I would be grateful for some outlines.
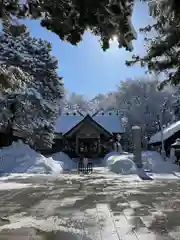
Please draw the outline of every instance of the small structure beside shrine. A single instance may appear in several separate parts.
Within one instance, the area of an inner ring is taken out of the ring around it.
[[[176,121],[166,126],[163,130],[163,135],[164,147],[166,152],[166,156],[168,156],[170,155],[170,151],[171,145],[175,142],[177,138],[180,138],[180,121]],[[148,144],[150,149],[152,150],[156,150],[161,148],[161,133],[160,131],[153,135],[152,135],[150,139]]]
[[[71,157],[78,157],[82,155],[92,158],[100,157],[104,156],[107,152],[112,151],[113,145],[113,140],[116,135],[119,134],[121,135],[121,145],[123,142],[123,136],[125,132],[125,126],[121,116],[118,112],[113,111],[105,113],[106,112],[101,111],[93,115],[86,114],[85,115],[77,111],[72,113],[66,112],[64,113],[57,119],[55,127],[56,130],[55,135],[54,144],[52,148],[52,152],[57,152],[62,151],[66,153]]]

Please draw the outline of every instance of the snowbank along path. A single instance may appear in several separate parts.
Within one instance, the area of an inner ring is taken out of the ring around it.
[[[171,178],[175,178],[175,175],[180,177],[180,170],[178,166],[174,164],[173,164],[172,160],[167,158],[165,162],[163,158],[158,152],[152,151],[145,151],[147,152],[142,152],[142,157],[143,169],[137,169],[135,164],[133,161],[133,154],[121,154],[121,155],[116,153],[108,154],[105,158],[108,167],[110,171],[120,174],[127,175],[132,174],[136,174],[141,178],[145,180],[148,180],[161,177],[168,178],[171,176]]]
[[[0,170],[1,174],[20,173],[32,173],[47,174],[49,173],[54,174],[58,174],[62,172],[63,170],[61,163],[56,161],[51,158],[53,157],[47,158],[33,150],[28,146],[21,142],[23,141],[17,141],[19,142],[14,142],[11,146],[0,149]]]

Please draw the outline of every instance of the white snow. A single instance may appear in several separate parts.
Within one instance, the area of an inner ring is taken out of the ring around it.
[[[62,172],[63,170],[61,164],[62,163],[59,163],[51,158],[52,157],[47,158],[42,156],[42,158],[41,158],[33,165],[28,169],[28,173],[36,173],[40,174],[47,173],[51,173],[58,174]]]
[[[132,130],[139,130],[140,128],[140,126],[134,126],[133,125]]]
[[[165,162],[161,154],[155,151],[145,151],[147,152],[142,152],[142,158],[143,162],[144,162],[148,161],[151,169],[150,170],[155,173],[160,174],[171,173],[177,171],[179,172],[179,168],[178,165],[174,164],[173,164],[172,160],[167,158]]]
[[[167,139],[177,132],[180,131],[180,121],[178,121],[176,122],[171,124],[163,130],[163,139],[165,140]],[[161,132],[158,132],[152,136],[151,137],[149,141],[150,144],[154,143],[161,142]]]
[[[8,190],[17,189],[21,189],[29,187],[33,187],[33,185],[31,184],[27,184],[12,182],[4,182],[0,181],[0,191],[3,190]]]
[[[95,116],[94,115],[93,120],[94,120],[110,133],[123,133],[124,131],[122,126],[120,117],[114,114],[110,115],[101,115],[99,114]]]
[[[76,169],[77,167],[76,162],[71,159],[68,155],[62,152],[57,152],[59,153],[56,153],[52,155],[51,154],[51,158],[57,162],[59,162],[61,166],[63,169],[64,170],[69,170]]]
[[[153,151],[144,151],[146,152],[142,152],[142,158],[143,168],[145,172],[150,172],[157,175],[162,174],[176,174],[176,176],[178,171],[179,173],[179,167],[173,163],[171,159],[167,159],[165,162],[164,160],[160,153]],[[105,157],[109,170],[116,173],[127,174],[143,174],[136,167],[135,163],[133,161],[133,154],[122,154],[114,153],[114,151],[111,155],[111,153],[108,154],[108,158]]]
[[[109,132],[112,133],[123,133],[124,131],[121,120],[120,116],[115,112],[111,111],[113,112],[109,113],[100,112],[96,115],[91,118]],[[57,118],[55,125],[56,133],[63,133],[63,134],[69,131],[86,117],[86,115],[84,116],[81,115],[77,112],[73,112],[75,113],[69,113],[69,115],[65,115],[68,113],[65,113]]]
[[[4,230],[5,229],[11,229],[28,228],[32,228],[47,232],[56,231],[72,232],[81,234],[85,233],[80,229],[79,229],[74,226],[68,226],[68,221],[61,219],[57,217],[51,217],[44,219],[37,219],[34,217],[26,217],[22,215],[24,214],[20,214],[18,215],[14,215],[9,217],[10,223],[2,226],[0,226],[0,231]]]
[[[108,167],[112,172],[124,174],[131,174],[136,173],[136,169],[135,165],[133,161],[133,156],[129,154],[130,155],[126,155],[122,154],[123,155],[118,154],[120,155],[114,155],[110,156],[107,160],[107,165]]]
[[[21,142],[23,141],[17,141],[19,142],[14,142],[11,146],[0,149],[0,173],[4,175],[4,174],[15,173],[31,173],[47,174],[49,173],[54,174],[58,174],[62,172],[63,170],[61,164],[51,158],[47,158],[33,150],[28,146]]]
[[[60,115],[56,121],[55,125],[56,133],[65,133],[72,129],[75,126],[81,121],[84,117],[80,115],[61,115],[61,117]]]
[[[9,175],[13,175],[12,178],[16,178],[16,174],[27,174],[31,176],[38,174],[50,174],[53,176],[57,176],[65,170],[70,171],[77,168],[77,164],[75,160],[71,159],[68,155],[62,152],[55,153],[49,157],[45,157],[32,149],[20,141],[14,142],[11,146],[0,149],[0,172],[2,176],[1,181],[3,181],[3,176]],[[133,154],[124,153],[122,154],[113,152],[106,155],[104,159],[106,166],[105,168],[95,168],[94,173],[105,175],[109,175],[111,172],[120,174],[125,177],[124,175],[134,175],[138,176],[142,175],[134,162],[134,158]],[[164,160],[161,155],[157,152],[151,151],[147,151],[142,153],[142,157],[143,169],[145,173],[149,172],[148,175],[153,174],[154,178],[160,178],[160,174],[164,179],[166,174],[172,179],[172,175],[179,179],[180,175],[179,167],[173,163],[171,159]]]
[[[27,94],[34,96],[38,99],[41,100],[42,98],[41,94],[34,88],[30,87],[32,88],[27,88],[26,92],[27,90]]]

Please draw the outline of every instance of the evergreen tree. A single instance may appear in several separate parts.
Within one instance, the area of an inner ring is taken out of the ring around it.
[[[31,37],[25,25],[12,25],[6,22],[4,25],[3,31],[0,35],[0,53],[1,51],[0,60],[1,63],[0,68],[0,83],[1,81],[0,89],[2,97],[0,116],[2,128],[6,128],[9,123],[13,129],[15,129],[21,132],[27,140],[30,145],[35,145],[39,147],[50,147],[52,143],[54,130],[53,127],[54,122],[59,112],[59,107],[61,103],[63,95],[63,85],[61,79],[57,74],[57,60],[51,56],[51,47],[49,43],[45,41]],[[44,136],[42,137],[42,132]]]
[[[147,48],[147,55],[142,57],[140,56],[134,55],[132,60],[125,63],[130,66],[138,62],[140,63],[142,67],[148,67],[149,72],[156,72],[157,75],[163,72],[166,76],[164,80],[160,82],[159,87],[162,90],[163,86],[169,83],[172,85],[178,85],[180,82],[180,65],[179,63],[180,49],[180,0],[174,0],[170,1],[166,0],[162,0],[160,1],[149,1],[149,5],[150,15],[155,19],[155,23],[144,28],[139,30],[142,32],[151,33],[155,30],[155,36],[151,37],[145,37],[146,44]]]
[[[69,41],[71,44],[75,45],[80,42],[85,31],[89,29],[96,35],[100,36],[103,50],[109,49],[109,40],[115,35],[118,37],[119,47],[124,47],[128,50],[132,50],[132,46],[131,41],[136,38],[136,33],[131,23],[131,19],[134,2],[134,0],[91,0],[93,1],[85,0],[36,0],[27,0],[23,1],[19,0],[2,0],[0,3],[0,18],[3,18],[15,16],[21,18],[29,17],[35,19],[40,19],[42,26],[55,33],[60,37],[60,39]]]

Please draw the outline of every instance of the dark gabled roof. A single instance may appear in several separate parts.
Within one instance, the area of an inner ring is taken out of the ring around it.
[[[67,132],[63,135],[66,136],[70,134],[73,130],[79,126],[81,126],[79,125],[83,123],[82,122],[86,121],[84,120],[89,120],[89,121],[100,129],[102,130],[100,131],[102,131],[106,134],[110,136],[112,136],[112,133],[108,131],[104,128],[98,123],[89,115],[87,115],[80,121],[72,128]]]

